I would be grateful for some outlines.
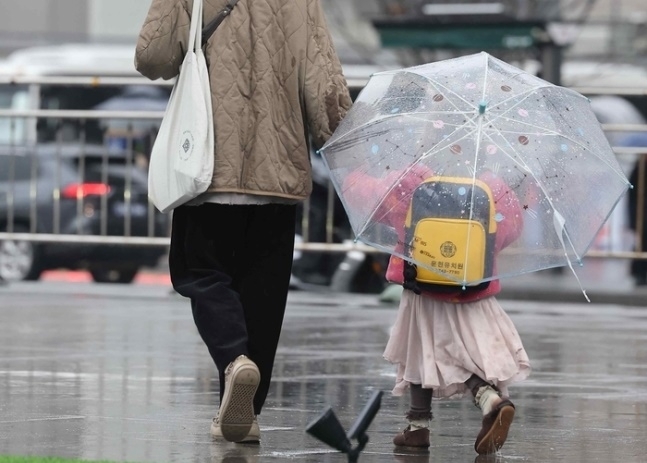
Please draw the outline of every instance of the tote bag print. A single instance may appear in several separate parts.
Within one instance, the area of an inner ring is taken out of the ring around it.
[[[152,150],[148,180],[149,196],[154,205],[162,212],[167,212],[205,192],[212,180],[214,161],[214,144],[213,121],[208,71],[205,57],[201,47],[202,0],[195,0],[192,12],[188,50],[181,67],[179,75],[171,93],[168,106]]]

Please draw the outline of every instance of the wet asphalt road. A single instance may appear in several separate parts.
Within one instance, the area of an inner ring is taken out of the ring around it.
[[[14,284],[0,289],[0,455],[41,455],[137,462],[346,462],[347,458],[304,432],[304,428],[330,404],[347,430],[373,392],[384,390],[381,409],[368,430],[370,440],[359,462],[477,462],[472,443],[480,427],[480,413],[469,400],[435,401],[430,455],[416,456],[393,453],[392,435],[403,427],[406,401],[389,395],[394,378],[393,368],[380,357],[395,315],[395,306],[379,304],[376,296],[292,292],[275,369],[274,384],[260,421],[263,442],[258,447],[211,441],[208,425],[217,408],[217,385],[214,368],[194,328],[187,300],[170,294],[167,286],[115,286],[80,283],[43,282]],[[530,379],[510,389],[518,411],[508,441],[497,458],[484,461],[523,462],[641,463],[647,461],[647,307],[502,301],[519,330],[534,367]]]

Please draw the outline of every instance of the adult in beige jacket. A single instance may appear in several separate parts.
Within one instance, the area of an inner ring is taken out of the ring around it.
[[[257,418],[266,399],[285,309],[293,256],[296,204],[310,195],[312,185],[309,152],[310,138],[317,149],[330,137],[352,103],[319,0],[240,0],[206,43],[205,51],[209,67],[215,127],[215,166],[211,188],[195,200],[174,210],[169,264],[174,289],[191,300],[195,323],[218,369],[220,378],[220,409],[211,426],[211,434],[235,442],[259,441],[260,435]],[[135,59],[137,70],[151,79],[169,79],[178,75],[187,46],[193,0],[153,0],[138,40]],[[203,26],[212,20],[226,5],[226,0],[204,0]]]

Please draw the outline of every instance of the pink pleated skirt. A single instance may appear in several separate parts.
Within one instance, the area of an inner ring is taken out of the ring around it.
[[[425,388],[433,388],[433,396],[439,398],[462,397],[468,390],[464,383],[473,373],[501,389],[502,396],[508,396],[508,385],[524,380],[531,372],[529,359],[514,325],[494,296],[473,302],[458,304],[436,300],[404,289],[395,323],[391,330],[390,337],[384,352],[384,358],[397,366],[395,387],[392,392],[395,396],[403,395],[410,384],[420,384]]]

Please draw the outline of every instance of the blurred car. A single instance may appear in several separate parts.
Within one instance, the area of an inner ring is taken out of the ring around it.
[[[380,293],[386,286],[385,273],[389,255],[382,253],[364,253],[354,250],[343,252],[319,251],[304,250],[295,254],[293,263],[291,285],[292,289],[314,290],[318,287],[327,287],[338,292],[365,293]],[[313,188],[307,208],[301,202],[297,209],[296,242],[302,242],[304,232],[303,221],[306,211],[308,215],[307,241],[314,243],[326,243],[330,231],[333,243],[342,243],[353,239],[353,234],[343,206],[337,194],[333,190],[328,171],[320,154],[313,151],[311,157]]]
[[[141,152],[150,153],[153,142],[159,129],[161,120],[151,119],[116,119],[106,118],[98,122],[104,142],[111,146],[126,149],[130,141],[141,144]],[[142,111],[165,112],[169,98],[169,93],[168,89],[155,86],[131,85],[122,88],[119,93],[92,107],[93,110],[108,111]]]
[[[68,144],[39,144],[36,148],[0,146],[0,231],[10,230],[17,233],[32,232],[49,234],[126,236],[141,237],[147,236],[164,237],[169,234],[169,217],[158,212],[147,201],[147,177],[145,160],[129,160],[128,151],[109,149],[101,145]],[[88,269],[96,282],[131,283],[142,267],[155,266],[167,251],[164,246],[160,246],[73,242],[47,242],[4,240],[0,242],[0,277],[6,280],[37,280],[44,270],[57,268]]]

